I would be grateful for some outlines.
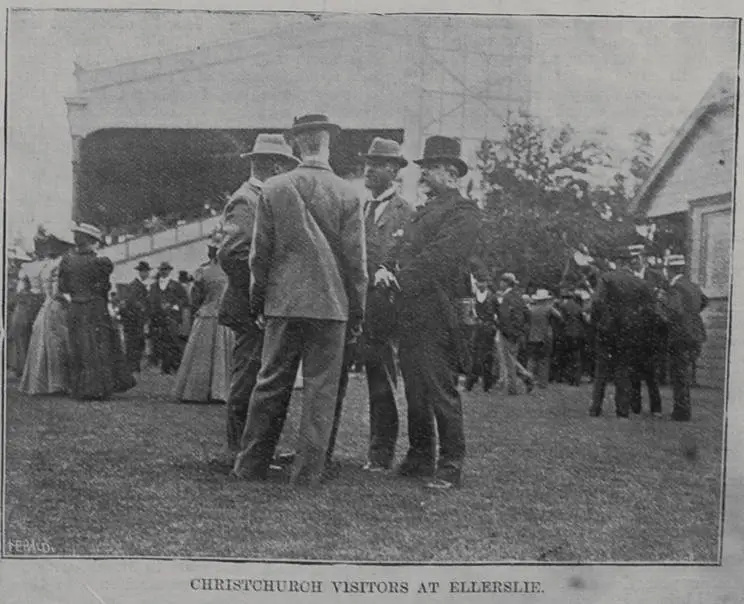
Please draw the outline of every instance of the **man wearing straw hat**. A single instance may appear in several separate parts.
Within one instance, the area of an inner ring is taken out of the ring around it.
[[[455,383],[458,373],[469,373],[469,352],[458,311],[458,301],[470,294],[466,276],[480,226],[480,212],[475,203],[462,197],[459,192],[459,183],[468,171],[467,164],[462,160],[459,140],[437,135],[425,140],[423,157],[415,162],[421,167],[421,184],[428,189],[428,201],[416,211],[391,255],[399,265],[394,277],[383,271],[375,278],[399,285],[398,335],[400,339],[400,361],[407,399],[409,449],[397,472],[402,476],[425,479],[426,488],[449,489],[461,486],[465,444],[461,398]]]
[[[302,162],[295,170],[270,179],[264,184],[258,204],[250,260],[250,308],[264,332],[261,368],[251,398],[240,452],[235,459],[234,474],[250,480],[262,480],[266,478],[285,419],[298,366],[302,362],[304,382],[303,403],[296,457],[292,468],[291,483],[298,485],[316,485],[320,483],[325,466],[337,401],[348,322],[350,334],[357,332],[363,321],[368,279],[367,275],[362,204],[353,186],[333,173],[329,165],[330,139],[341,129],[321,113],[297,117],[288,134],[301,150]]]
[[[674,400],[674,408],[671,416],[674,421],[689,421],[691,417],[691,407],[690,393],[693,366],[700,353],[701,347],[706,338],[706,330],[700,313],[708,306],[708,299],[697,284],[693,283],[685,274],[685,258],[681,255],[670,255],[667,260],[667,267],[671,278],[667,294],[663,299],[669,318],[669,340],[670,374]]]
[[[260,369],[263,334],[251,316],[249,291],[251,275],[249,261],[256,211],[264,182],[273,176],[292,170],[300,163],[293,154],[283,135],[262,133],[258,135],[251,152],[240,156],[250,160],[250,178],[230,198],[223,211],[222,222],[223,241],[218,252],[219,262],[228,277],[228,286],[222,299],[219,312],[219,323],[233,330],[235,337],[231,381],[227,404],[227,444],[225,454],[213,461],[232,466],[235,454],[239,451],[250,399]]]

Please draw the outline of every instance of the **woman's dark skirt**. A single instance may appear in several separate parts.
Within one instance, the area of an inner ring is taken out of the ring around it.
[[[102,298],[85,302],[73,301],[69,309],[68,321],[70,344],[71,392],[72,398],[101,400],[105,399],[115,392],[123,392],[132,388],[137,383],[127,366],[119,337],[107,309],[106,301]]]

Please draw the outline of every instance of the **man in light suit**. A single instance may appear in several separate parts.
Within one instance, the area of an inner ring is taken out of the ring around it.
[[[264,182],[271,177],[288,171],[300,164],[281,134],[259,134],[251,152],[240,156],[250,159],[250,178],[230,198],[224,209],[222,219],[223,241],[218,253],[218,259],[228,278],[228,285],[220,305],[219,322],[236,332],[230,390],[227,403],[227,452],[213,461],[220,465],[225,464],[231,468],[238,451],[246,420],[250,398],[260,369],[263,335],[250,312],[250,272],[249,259],[257,206]]]
[[[397,379],[392,342],[393,323],[390,319],[394,312],[389,289],[382,287],[375,288],[370,280],[367,298],[366,319],[360,343],[368,383],[370,422],[370,435],[367,464],[363,468],[374,473],[392,468],[398,433],[398,416],[394,392]],[[374,139],[367,154],[363,156],[365,160],[365,185],[373,197],[365,204],[365,233],[368,275],[372,275],[389,260],[390,251],[400,237],[412,213],[412,208],[399,194],[395,184],[398,172],[409,163],[401,154],[400,146],[396,141],[379,138]],[[335,444],[342,404],[348,383],[348,371],[345,363],[342,375],[329,455],[329,461]]]
[[[301,151],[302,163],[294,171],[271,178],[264,184],[257,208],[250,262],[251,275],[250,310],[265,331],[261,368],[251,397],[245,430],[233,472],[252,481],[266,478],[285,419],[298,367],[302,361],[304,379],[303,408],[300,422],[298,451],[292,468],[291,483],[299,485],[316,485],[321,481],[331,434],[339,387],[347,330],[355,334],[362,324],[368,283],[362,205],[354,187],[334,174],[328,162],[331,135],[341,129],[321,114],[298,117],[289,133]]]
[[[674,421],[689,421],[691,417],[690,389],[692,380],[692,367],[700,352],[701,346],[706,338],[706,330],[700,313],[708,306],[708,299],[697,284],[684,275],[685,261],[684,256],[673,255],[668,258],[668,267],[671,279],[664,301],[669,316],[669,340],[670,372],[674,401],[674,408],[671,416]]]

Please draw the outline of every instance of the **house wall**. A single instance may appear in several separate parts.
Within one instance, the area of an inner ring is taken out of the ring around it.
[[[688,204],[695,200],[729,193],[733,190],[735,134],[735,112],[732,106],[719,111],[711,112],[700,118],[688,140],[676,151],[672,167],[666,168],[666,176],[662,177],[654,193],[647,214],[650,218],[687,210]]]
[[[690,236],[689,275],[692,281],[699,284],[711,302],[702,315],[707,330],[707,339],[703,346],[700,358],[697,365],[696,380],[698,384],[708,387],[723,388],[725,384],[730,282],[731,265],[732,221],[732,208],[730,193],[709,198],[694,200],[690,206]]]

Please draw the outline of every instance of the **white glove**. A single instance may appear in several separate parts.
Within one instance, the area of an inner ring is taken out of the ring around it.
[[[375,287],[382,285],[389,288],[393,287],[400,291],[400,287],[398,282],[394,274],[387,269],[382,267],[377,270],[374,276],[374,283]]]

